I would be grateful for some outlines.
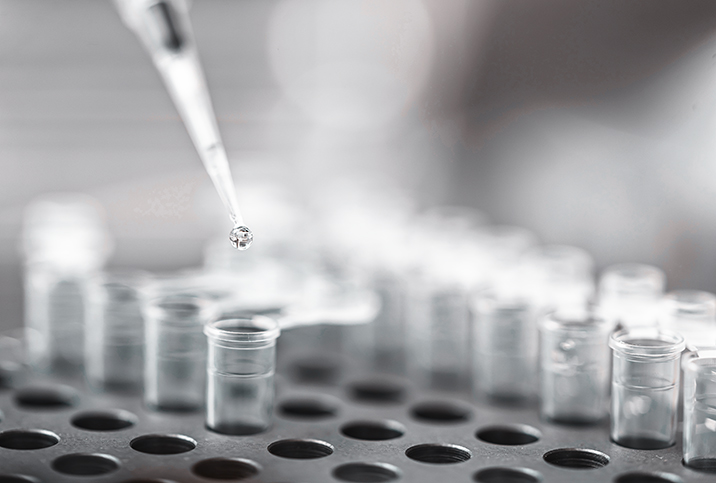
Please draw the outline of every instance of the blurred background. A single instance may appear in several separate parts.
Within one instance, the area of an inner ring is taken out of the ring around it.
[[[204,69],[234,173],[244,217],[261,244],[262,230],[287,221],[267,206],[273,198],[321,210],[320,205],[379,202],[384,193],[399,193],[420,208],[448,204],[471,205],[485,212],[493,222],[526,226],[545,242],[577,245],[591,251],[599,267],[626,260],[654,264],[664,269],[671,289],[684,288],[716,291],[716,17],[715,1],[431,0],[193,0],[191,16]],[[40,193],[82,190],[101,201],[117,244],[112,264],[158,270],[199,265],[207,238],[228,233],[231,225],[152,63],[133,34],[123,24],[110,0],[0,0],[0,303],[3,328],[20,325],[22,309],[20,238],[24,206]],[[299,227],[287,222],[299,238],[312,228],[310,209]]]

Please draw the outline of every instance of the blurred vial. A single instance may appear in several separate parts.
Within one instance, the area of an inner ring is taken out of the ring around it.
[[[194,411],[203,408],[205,397],[206,365],[206,338],[203,332],[203,326],[214,314],[214,307],[206,298],[188,294],[162,295],[149,301],[144,305],[145,335],[144,396],[147,407],[162,411]]]
[[[369,340],[366,345],[372,362],[372,369],[397,374],[404,374],[406,368],[405,325],[405,305],[406,293],[405,282],[399,274],[391,270],[387,269],[374,272],[371,285],[380,299],[380,309],[375,319],[370,323],[357,329],[368,333]]]
[[[27,379],[29,375],[30,361],[28,350],[30,345],[36,346],[39,342],[34,342],[30,339],[38,339],[39,335],[34,329],[24,328],[13,329],[0,333],[0,388],[13,388],[22,385]]]
[[[528,250],[522,259],[518,274],[519,278],[515,280],[514,289],[521,291],[525,295],[543,312],[558,312],[568,314],[584,314],[594,294],[593,259],[589,253],[578,247],[563,245],[541,245]]]
[[[710,348],[698,354],[693,353],[685,356],[683,361],[684,381],[684,413],[683,436],[683,458],[685,465],[694,469],[711,472],[716,471],[716,349]]]
[[[274,375],[276,363],[275,344],[280,332],[277,321],[260,315],[251,318],[229,319],[221,319],[208,323],[204,329],[208,341],[207,376],[208,380],[207,391],[206,424],[209,429],[220,433],[234,435],[246,435],[255,434],[265,430],[271,425],[272,420],[274,393]]]
[[[431,388],[456,390],[469,387],[470,359],[469,355],[470,335],[470,318],[467,293],[462,286],[421,276],[418,280],[412,280],[408,289],[407,320],[411,321],[408,332],[410,357],[409,370],[420,384]]]
[[[587,313],[582,317],[565,317],[555,314],[551,314],[542,319],[540,326],[540,386],[541,414],[545,419],[566,424],[592,424],[600,421],[607,415],[609,395],[609,379],[610,353],[608,341],[612,326],[604,319]]]
[[[144,355],[144,321],[142,313],[142,292],[148,280],[148,274],[140,271],[117,271],[103,273],[89,280],[87,287],[87,323],[85,331],[85,359],[86,375],[90,385],[99,390],[130,392],[140,392],[143,385]]]
[[[667,293],[662,299],[659,316],[661,328],[680,333],[685,339],[687,350],[695,350],[702,347],[716,347],[716,297],[713,293],[691,290],[679,290]]]
[[[611,334],[609,344],[613,351],[611,414],[611,438],[616,444],[635,449],[658,449],[674,445],[677,426],[677,404],[680,375],[680,362],[681,354],[685,346],[683,337],[676,333],[659,331],[653,328],[636,328],[621,330]]]
[[[516,274],[520,260],[528,250],[536,244],[536,236],[528,230],[520,227],[504,225],[487,225],[476,231],[473,240],[476,248],[474,252],[478,259],[474,261],[471,268],[481,274],[485,286],[490,287],[498,293],[509,293],[515,283]]]
[[[476,395],[497,401],[518,402],[527,401],[535,395],[538,358],[538,351],[536,313],[532,305],[524,299],[504,298],[489,291],[485,291],[477,294],[473,305],[474,323],[472,332],[473,368],[473,377]]]
[[[32,365],[42,371],[66,373],[75,373],[82,368],[85,312],[83,296],[83,285],[90,276],[98,272],[105,263],[111,252],[111,244],[101,208],[93,198],[79,193],[49,194],[33,201],[24,211],[23,242],[25,262],[25,326],[37,331],[38,337],[31,339],[29,348]]]
[[[656,267],[648,265],[632,263],[612,265],[606,268],[602,273],[599,283],[599,304],[601,313],[607,318],[624,327],[640,327],[657,325],[659,304],[664,292],[666,280],[663,271]]]

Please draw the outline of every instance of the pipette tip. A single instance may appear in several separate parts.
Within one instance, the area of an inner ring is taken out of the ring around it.
[[[229,235],[229,239],[233,247],[239,250],[244,250],[248,249],[251,245],[254,237],[252,231],[248,227],[244,226],[235,226],[231,231]]]

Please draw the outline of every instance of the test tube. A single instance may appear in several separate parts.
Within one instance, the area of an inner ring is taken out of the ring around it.
[[[657,449],[669,447],[675,443],[680,372],[680,358],[685,345],[683,337],[674,332],[660,331],[654,328],[643,327],[618,331],[611,334],[609,344],[613,352],[611,415],[611,437],[614,442],[623,446],[636,449]]]
[[[683,458],[685,465],[694,469],[712,472],[716,472],[716,348],[710,348],[698,354],[693,353],[685,356],[683,361],[684,379],[684,413],[683,436]]]
[[[409,289],[408,316],[411,326],[408,332],[410,357],[409,369],[421,385],[439,389],[456,390],[470,385],[470,358],[469,350],[470,336],[470,319],[468,295],[461,285],[423,279],[412,281]]]
[[[206,365],[206,340],[202,326],[213,316],[214,308],[206,298],[189,294],[175,294],[163,295],[148,301],[144,308],[146,349],[144,375],[145,393],[145,404],[150,408],[161,411],[194,411],[203,408],[205,397]]]
[[[528,296],[532,303],[544,311],[583,314],[594,295],[593,260],[588,252],[578,247],[566,245],[543,245],[534,247],[527,251],[522,258],[517,278],[514,282],[517,290]]]
[[[664,292],[665,282],[665,276],[663,271],[656,267],[648,265],[631,263],[608,266],[602,273],[599,283],[599,306],[603,315],[623,327],[630,327],[655,326],[658,322],[658,305]]]
[[[540,393],[542,417],[552,421],[568,424],[591,424],[599,422],[606,416],[608,408],[610,351],[608,345],[609,333],[613,328],[606,320],[588,312],[582,317],[568,317],[557,314],[549,314],[542,319],[540,325]]]
[[[660,322],[660,327],[680,333],[685,339],[687,350],[696,350],[701,347],[716,347],[716,297],[713,293],[693,290],[679,290],[667,293],[661,301]]]
[[[0,389],[7,388],[17,387],[25,382],[29,375],[30,362],[28,351],[28,347],[37,343],[32,341],[40,336],[35,330],[24,327],[0,332]]]
[[[536,311],[528,301],[517,298],[506,298],[495,294],[490,291],[483,291],[476,296],[473,306],[474,324],[472,332],[473,350],[473,373],[476,394],[485,396],[489,399],[515,402],[526,401],[534,396],[536,389],[535,381],[537,373],[538,353]]]
[[[29,350],[31,365],[37,370],[68,375],[76,374],[82,369],[85,313],[84,286],[88,278],[100,270],[111,252],[111,242],[105,226],[101,206],[92,198],[80,193],[56,193],[46,195],[33,201],[27,208],[24,215],[23,240],[25,260],[25,325],[39,335],[30,340]]]
[[[100,274],[89,281],[87,289],[87,323],[85,331],[85,363],[87,379],[92,386],[100,390],[131,392],[139,392],[143,384],[144,356],[144,321],[141,309],[141,294],[148,277],[143,271],[120,271]]]
[[[246,435],[255,434],[265,430],[271,425],[274,395],[274,374],[276,363],[275,343],[280,331],[278,324],[275,320],[262,316],[256,316],[249,318],[221,319],[208,323],[203,330],[207,337],[209,350],[206,369],[208,378],[206,414],[206,424],[209,429],[220,433],[234,435]]]

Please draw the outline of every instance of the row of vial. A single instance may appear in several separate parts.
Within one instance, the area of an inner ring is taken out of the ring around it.
[[[326,256],[337,279],[358,278],[379,293],[384,306],[373,322],[358,330],[362,336],[353,338],[359,354],[382,371],[406,372],[415,382],[429,386],[473,387],[477,395],[500,400],[530,400],[539,391],[544,417],[555,421],[588,423],[603,419],[611,400],[612,438],[628,447],[662,447],[674,443],[680,355],[683,349],[682,333],[694,353],[716,344],[715,297],[705,292],[681,291],[664,295],[665,277],[656,267],[632,264],[610,267],[602,274],[596,298],[591,257],[579,248],[563,246],[533,246],[533,237],[522,229],[465,223],[470,217],[445,213],[429,218],[442,238],[414,239],[406,228],[400,233],[381,232],[392,240],[365,253],[348,243],[343,257],[338,249]],[[230,315],[247,307],[218,303],[232,276],[222,281],[227,271],[259,284],[275,266],[299,272],[306,264],[279,240],[244,254],[219,255],[213,248],[208,251],[207,267],[224,269],[223,276],[212,270],[196,275],[196,281],[154,280],[151,290],[138,289],[142,284],[96,274],[106,259],[103,238],[86,214],[58,203],[42,206],[42,223],[26,223],[26,320],[39,336],[31,346],[34,365],[53,369],[80,364],[83,353],[89,381],[109,387],[142,380],[146,403],[156,409],[196,409],[206,402],[208,427],[235,434],[256,431],[270,423],[277,328],[270,318],[237,318]],[[707,398],[711,385],[702,382],[684,396],[699,398],[699,405],[685,399],[685,421],[694,421],[696,408],[714,411]],[[684,430],[684,436],[708,438],[713,434],[707,416],[696,431]],[[285,290],[287,284],[268,284],[254,294]],[[610,333],[613,356],[611,399],[608,383],[610,367],[608,344]],[[683,448],[702,447],[713,455],[715,444],[685,444]]]

